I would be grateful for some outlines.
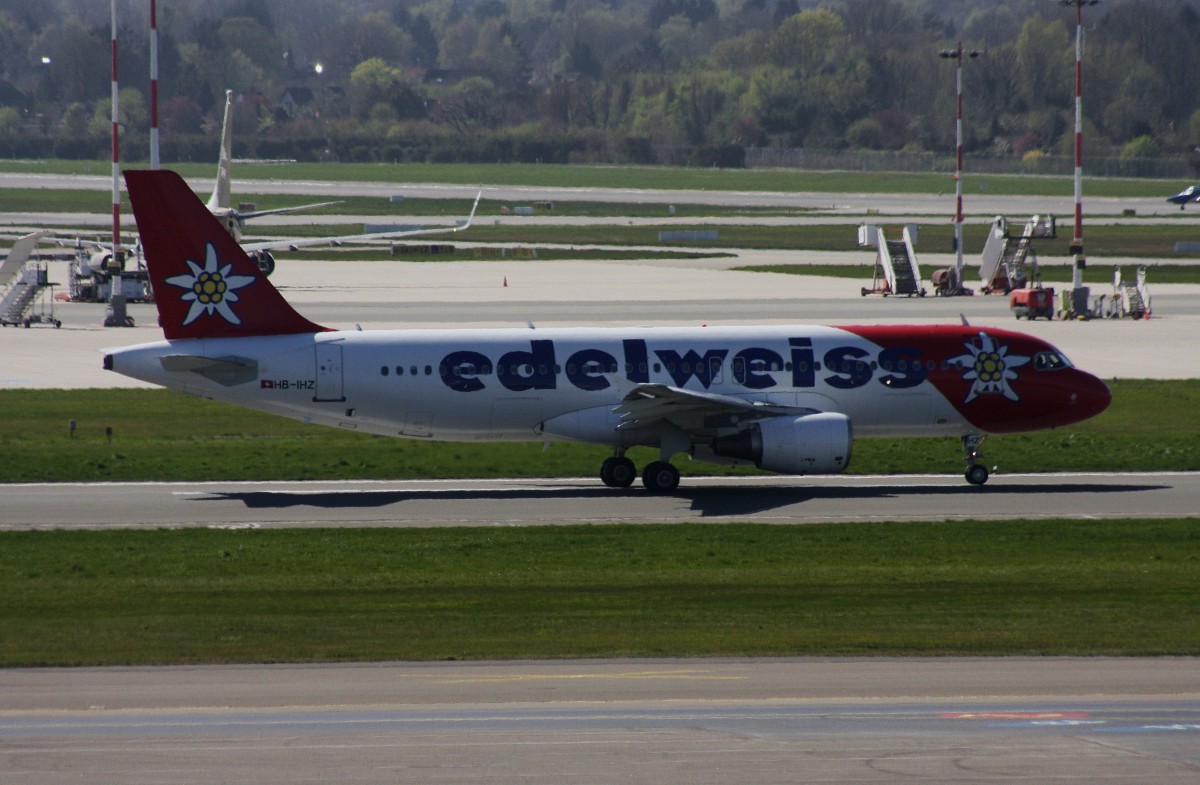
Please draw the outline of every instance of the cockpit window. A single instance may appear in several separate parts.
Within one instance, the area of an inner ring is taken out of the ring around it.
[[[1056,351],[1044,351],[1035,355],[1034,364],[1036,369],[1042,371],[1050,371],[1063,369],[1073,367],[1072,363],[1065,357]]]

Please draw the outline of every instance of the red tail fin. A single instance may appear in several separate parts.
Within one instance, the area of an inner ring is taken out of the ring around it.
[[[178,174],[167,170],[125,172],[125,178],[158,307],[160,323],[167,339],[227,337],[308,333],[327,330],[297,313],[203,204]]]

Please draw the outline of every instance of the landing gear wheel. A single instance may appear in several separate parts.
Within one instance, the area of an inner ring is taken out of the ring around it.
[[[636,467],[630,459],[621,456],[607,458],[602,464],[600,471],[600,477],[605,486],[622,488],[628,487],[633,483],[637,475]]]
[[[975,464],[968,467],[965,473],[965,477],[968,482],[974,485],[982,485],[986,483],[989,477],[988,469],[983,464]]]
[[[649,464],[644,468],[642,476],[644,485],[649,492],[657,494],[665,494],[673,492],[679,486],[680,476],[679,471],[670,463],[662,461],[656,461]]]
[[[982,485],[987,482],[989,475],[986,465],[980,462],[982,457],[980,450],[985,435],[975,433],[963,435],[962,440],[963,447],[966,454],[966,464],[965,479],[972,485]]]

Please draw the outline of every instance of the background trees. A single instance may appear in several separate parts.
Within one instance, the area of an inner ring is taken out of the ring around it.
[[[660,157],[664,145],[711,149],[764,146],[945,152],[953,146],[953,73],[935,54],[959,41],[988,53],[965,68],[967,151],[1012,157],[1061,152],[1071,146],[1074,32],[1070,10],[1044,0],[998,0],[983,6],[969,0],[239,0],[200,0],[190,3],[162,3],[159,10],[162,129],[177,141],[216,130],[226,88],[239,96],[239,145],[280,149],[296,139],[295,154],[408,140],[405,155],[491,155],[561,139],[563,157]],[[1200,71],[1191,67],[1191,51],[1200,36],[1200,0],[1109,0],[1088,12],[1085,107],[1089,147],[1116,157],[1186,154],[1200,145]],[[46,145],[93,136],[108,99],[108,4],[61,0],[0,0],[0,104],[5,138],[26,137]],[[147,0],[120,0],[122,74],[131,104],[122,104],[135,152],[144,117],[148,59]],[[282,111],[283,95],[309,97]]]

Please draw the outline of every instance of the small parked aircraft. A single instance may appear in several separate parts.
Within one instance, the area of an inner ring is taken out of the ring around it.
[[[462,231],[470,226],[481,197],[481,191],[477,196],[469,217],[456,225],[401,229],[392,231],[333,236],[271,239],[241,242],[246,220],[266,215],[289,213],[339,204],[339,200],[266,210],[241,211],[231,205],[232,176],[232,91],[227,90],[217,177],[206,207],[268,277],[275,270],[276,262],[273,252],[311,247],[348,245],[360,242],[403,239],[413,237]],[[112,241],[86,239],[89,233],[82,230],[57,231],[45,233],[57,244],[76,246],[78,259],[73,274],[77,278],[73,290],[84,288],[94,292],[97,299],[106,300],[111,296],[111,276],[124,268],[125,261],[119,259],[114,265]],[[149,294],[136,273],[123,282],[127,298],[132,301],[141,299]],[[135,258],[140,248],[136,236],[121,240],[121,251],[126,259]],[[87,281],[82,288],[78,281]]]
[[[639,473],[625,451],[634,446],[657,448],[658,456],[640,474],[649,492],[670,493],[681,479],[670,459],[681,452],[714,463],[751,465],[785,474],[830,474],[847,469],[855,437],[960,435],[967,455],[966,480],[981,485],[989,476],[977,453],[984,435],[1054,428],[1090,418],[1110,405],[1110,391],[1099,379],[1074,367],[1060,351],[1039,338],[1001,329],[965,325],[672,327],[647,328],[330,330],[298,314],[176,174],[163,170],[125,173],[166,340],[107,351],[104,368],[167,388],[320,424],[391,436],[448,440],[569,440],[609,445],[614,453],[600,466],[600,479],[612,488],[631,485]]]
[[[1181,210],[1184,210],[1186,204],[1200,201],[1200,186],[1192,185],[1182,191],[1172,196],[1166,198],[1167,201],[1178,204]]]

